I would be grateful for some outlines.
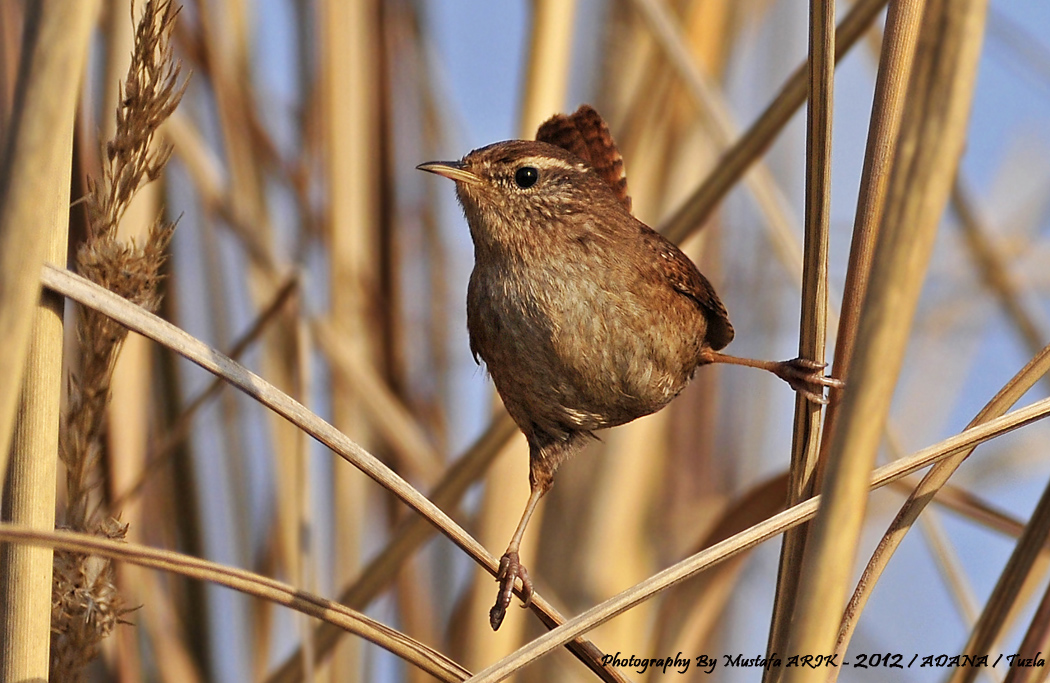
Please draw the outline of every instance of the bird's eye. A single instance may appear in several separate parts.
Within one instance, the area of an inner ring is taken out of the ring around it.
[[[518,169],[515,174],[514,179],[517,186],[523,189],[529,188],[536,184],[539,178],[539,172],[537,168],[529,166],[525,166]]]

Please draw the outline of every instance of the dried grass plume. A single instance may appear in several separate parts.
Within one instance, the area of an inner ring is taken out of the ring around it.
[[[120,91],[114,138],[105,145],[101,179],[89,179],[86,201],[88,220],[87,237],[75,256],[80,274],[152,312],[159,308],[161,271],[175,224],[158,216],[142,245],[118,239],[118,226],[137,191],[160,175],[172,152],[170,145],[154,145],[155,133],[180,102],[187,83],[179,83],[180,64],[174,58],[170,39],[179,10],[170,0],[148,0],[137,28],[130,68]],[[105,415],[114,365],[128,330],[96,311],[78,308],[77,334],[81,356],[79,375],[71,377],[69,402],[60,440],[60,456],[66,468],[68,505],[65,514],[65,527],[122,540],[127,530],[99,500],[99,461],[103,446]],[[83,668],[97,655],[100,643],[128,611],[115,587],[113,567],[108,560],[56,551],[52,613],[52,678],[64,681],[81,680]]]

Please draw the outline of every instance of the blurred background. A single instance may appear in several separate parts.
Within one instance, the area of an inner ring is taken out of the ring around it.
[[[162,134],[175,153],[163,179],[141,195],[121,227],[134,236],[162,210],[178,224],[172,244],[163,316],[222,350],[244,343],[241,361],[319,413],[427,494],[502,410],[485,373],[469,356],[464,298],[473,249],[450,182],[414,170],[421,161],[454,159],[493,141],[530,136],[545,118],[589,102],[604,115],[623,154],[636,216],[657,228],[718,165],[721,154],[756,120],[806,58],[808,5],[798,0],[499,0],[185,0],[174,36],[190,87]],[[227,388],[198,401],[213,380],[209,374],[134,336],[121,356],[114,384],[105,457],[105,504],[129,526],[129,539],[251,569],[337,599],[387,545],[409,513],[380,487],[264,408]],[[955,194],[942,224],[887,431],[883,462],[955,434],[1050,337],[1050,5],[1039,0],[991,0],[968,142]],[[793,393],[776,378],[744,368],[709,366],[668,410],[611,431],[563,468],[525,537],[524,554],[539,591],[568,615],[575,615],[698,550],[717,522],[737,531],[770,515],[781,506],[791,447]],[[1028,519],[1050,473],[1047,426],[1036,424],[980,448],[952,482],[1002,516],[998,527],[934,505],[894,558],[861,619],[850,653],[957,654],[1016,541],[1007,531]],[[94,680],[297,680],[289,659],[305,641],[309,651],[328,651],[305,618],[228,590],[123,566],[118,581],[129,604],[142,605],[108,643]],[[733,355],[782,360],[798,355],[806,119],[802,107],[749,175],[683,247],[717,288],[736,327]],[[760,656],[766,648],[780,546],[775,540],[615,619],[587,636],[606,653]],[[355,606],[477,670],[543,632],[530,614],[512,608],[500,633],[491,633],[486,617],[496,585],[443,537],[432,537]],[[850,246],[883,23],[882,11],[838,65],[835,86],[829,329],[833,336]],[[92,49],[75,141],[74,187],[97,168],[130,51],[132,26],[128,0],[106,0]],[[514,431],[460,499],[444,509],[495,554],[505,547],[528,494],[527,448]],[[347,637],[312,672],[316,680],[383,681],[427,679],[375,646]],[[3,110],[10,106],[24,2],[0,3]],[[905,496],[891,487],[873,495],[861,554],[863,562]],[[519,680],[585,680],[592,676],[566,652],[558,650],[522,674]],[[999,651],[1014,652],[1035,605],[1021,609]],[[893,674],[893,681],[942,681],[944,671],[914,669]],[[757,681],[756,671],[719,668],[708,680]],[[676,44],[656,37],[654,16],[670,19]],[[845,670],[842,680],[886,680],[884,672]],[[1041,596],[1047,577],[1043,560],[1029,590]],[[688,69],[667,58],[675,47],[686,50]],[[1044,382],[1021,403],[1047,396]],[[838,2],[840,21],[854,5]]]

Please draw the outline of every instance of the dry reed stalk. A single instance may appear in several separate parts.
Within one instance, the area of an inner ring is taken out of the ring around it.
[[[1037,354],[1041,345],[1036,323],[1020,298],[1018,288],[1006,267],[1002,256],[987,237],[967,192],[962,189],[961,178],[957,177],[952,190],[952,206],[959,220],[966,244],[986,286],[993,291],[1012,322],[1033,353]],[[936,518],[931,510],[921,519],[925,536],[969,629],[976,620],[976,602],[947,539],[937,532]],[[871,585],[885,566],[899,539],[894,537],[894,529],[900,522],[895,522],[875,553],[849,606],[842,629],[853,628],[845,623],[857,616],[852,613],[862,606]],[[846,301],[859,300],[870,268],[871,248],[863,249],[865,243],[873,243],[874,235],[870,233],[858,248],[858,236],[854,240],[851,263],[867,263],[863,270],[851,266],[848,272]],[[846,373],[856,325],[856,308],[844,304],[843,323],[836,353],[835,372],[841,376]],[[872,184],[884,193],[884,183],[870,183],[879,175],[865,167],[861,198],[858,207],[858,230],[862,214],[873,197]],[[905,81],[911,63],[906,68],[896,69],[880,68],[880,86],[884,75],[890,75],[900,81]],[[892,3],[888,17],[886,41],[894,41],[893,25],[901,19],[894,16],[898,3]],[[965,504],[959,511],[982,523],[989,521],[986,517],[973,517],[978,511]],[[942,502],[951,497],[943,475],[937,500]],[[825,425],[825,432],[830,432],[837,404],[832,403]],[[871,135],[875,135],[886,123],[876,120],[873,112]],[[1042,576],[1042,571],[1034,570],[1028,574],[1028,583],[1033,583],[1033,576]],[[916,14],[922,3],[914,2],[910,13]],[[840,639],[839,651],[844,653],[847,639]],[[890,431],[890,444],[892,449],[899,452]],[[918,511],[906,517],[912,522]],[[877,220],[872,217],[865,217],[871,224]],[[1013,529],[1015,537],[1019,535],[1019,529]],[[848,634],[840,629],[840,638]],[[876,102],[880,99],[877,85]]]
[[[99,2],[51,0],[27,5],[19,70],[12,110],[5,122],[6,133],[0,165],[0,374],[5,380],[0,391],[0,497],[3,518],[41,529],[54,527],[59,408],[61,400],[62,303],[39,293],[38,270],[45,259],[64,264],[68,226],[72,143],[77,95],[87,60],[89,38],[98,12]],[[49,616],[52,551],[6,544],[0,547],[0,680],[45,680],[49,674]],[[12,18],[11,8],[5,8],[6,17]]]
[[[835,42],[834,3],[826,0],[811,0],[809,16],[809,50],[805,208],[805,236],[800,323],[799,356],[824,363],[827,330],[828,282],[828,260],[831,184],[831,146]],[[787,503],[792,505],[813,495],[818,464],[822,406],[796,394]],[[767,653],[783,652],[788,639],[808,527],[803,526],[784,533],[772,618],[767,644]],[[781,672],[770,667],[763,672],[763,680],[777,680]]]
[[[98,1],[79,2],[52,0],[34,5],[27,14],[20,71],[11,122],[6,129],[6,138],[0,165],[0,375],[10,379],[0,390],[0,484],[7,471],[10,440],[28,345],[29,330],[38,295],[37,271],[44,260],[46,233],[41,226],[64,222],[68,211],[68,183],[62,184],[63,168],[69,165],[72,127],[79,78],[85,64],[87,44],[98,10]],[[42,201],[39,188],[51,188]]]
[[[191,671],[183,678],[178,678],[183,668],[179,663],[187,657],[191,660],[186,669],[193,667],[203,671],[209,659],[208,639],[213,631],[207,620],[207,586],[195,581],[179,581],[177,577],[149,575],[144,578],[146,596],[163,590],[165,595],[156,595],[150,602],[150,609],[140,617],[156,625],[155,631],[178,631],[177,635],[162,638],[154,644],[158,657],[169,652],[176,661],[166,681],[194,680],[202,675]],[[188,445],[181,445],[174,449],[168,466],[161,470],[161,476],[153,479],[149,494],[159,514],[170,518],[156,527],[160,532],[152,543],[179,548],[182,552],[199,557],[206,556],[205,532],[206,515],[201,508],[204,487],[198,485],[195,475],[197,469]],[[159,434],[170,430],[177,417],[183,393],[176,368],[179,360],[172,354],[154,352],[156,416]],[[166,288],[161,310],[166,319],[178,318],[179,306],[174,277]],[[165,277],[171,277],[177,269],[170,260],[165,268]],[[111,504],[111,509],[119,509],[120,501],[115,499]]]
[[[941,490],[934,501],[943,507],[988,529],[1013,538],[1019,537],[1025,524],[1017,518],[997,508],[970,492],[949,482]],[[914,490],[918,482],[912,481],[903,481],[894,486],[897,490],[909,493]]]
[[[831,155],[835,40],[834,5],[833,0],[811,0],[809,28],[809,95],[807,111],[807,126],[805,236],[799,355],[820,363],[824,361],[827,330],[828,280],[828,253],[831,188]],[[796,396],[796,411],[788,505],[812,493],[812,476],[815,470],[820,438],[820,406]]]
[[[434,612],[435,602],[430,594],[426,579],[429,575],[420,558],[414,558],[396,578],[396,594],[401,607],[399,616],[402,623],[402,630],[407,633],[413,633],[422,642],[443,642],[442,634],[438,629],[439,620]],[[404,680],[408,683],[429,683],[429,677],[419,668],[407,671]]]
[[[720,2],[694,3],[684,9],[682,24],[687,36],[687,42],[695,59],[706,71],[718,80],[723,78],[732,55],[735,40],[740,37],[740,30],[743,24],[740,20],[741,8],[730,0],[721,0]]]
[[[447,322],[453,318],[450,281],[452,276],[450,248],[442,241],[438,217],[437,184],[426,183],[424,204],[420,217],[422,237],[421,252],[427,255],[428,320],[422,331],[424,338],[428,340],[424,353],[428,366],[433,369],[434,383],[433,397],[420,412],[428,417],[433,438],[441,453],[446,453],[449,439],[449,414],[447,398],[452,396],[451,330]],[[420,74],[413,80],[421,84],[422,116],[423,158],[436,158],[435,149],[439,130],[437,96],[430,80],[421,76],[426,67],[424,55],[417,46],[423,42],[419,18],[413,13],[412,40],[408,49],[412,50],[409,62]]]
[[[717,582],[724,582],[736,572],[730,560],[699,576],[676,586],[667,594],[657,622],[661,635],[652,651],[659,652],[695,651],[700,653],[708,646],[710,634],[721,615],[717,605],[727,597],[717,593]],[[786,472],[742,495],[721,514],[714,528],[692,552],[698,552],[781,511],[786,497]],[[1018,538],[1023,530],[1024,524],[987,506],[948,484],[932,501],[960,515],[1009,537]],[[971,623],[976,620],[977,611],[971,590],[961,585],[957,593],[961,609],[966,615],[972,613]],[[893,488],[911,493],[919,482],[910,477],[893,482]],[[957,576],[954,581],[960,584],[966,580],[958,568],[958,562],[944,558],[955,566],[949,574]],[[904,458],[904,451],[899,451],[891,438],[895,458]],[[1026,373],[1033,381],[1038,378],[1039,368]],[[680,633],[677,644],[664,642],[676,634]],[[1044,555],[1050,555],[1050,550],[1044,550]]]
[[[249,11],[255,5],[241,1],[215,4],[214,28],[206,31],[209,53],[220,56],[210,65],[221,128],[224,159],[229,178],[220,204],[213,206],[218,217],[239,236],[252,260],[247,268],[236,273],[236,280],[244,280],[254,307],[260,308],[273,297],[291,269],[286,257],[277,251],[275,224],[271,212],[269,186],[272,160],[269,148],[259,139],[255,110],[261,105],[262,94],[253,89],[255,59],[248,31],[253,21]],[[299,582],[300,550],[307,542],[300,521],[302,483],[299,478],[301,468],[295,457],[302,436],[283,421],[265,414],[268,425],[268,452],[274,487],[267,494],[276,512],[265,520],[268,525],[266,559],[269,570]],[[296,365],[303,351],[297,348],[296,321],[291,315],[263,334],[261,372],[286,391],[294,392],[301,369]],[[269,603],[253,603],[242,624],[253,636],[250,644],[253,676],[261,676],[271,658],[273,611]],[[250,450],[233,431],[239,428],[236,421],[225,422],[224,443],[243,446],[238,452],[244,455],[234,466],[232,476],[238,476],[257,465]],[[236,508],[238,527],[249,527],[254,523],[249,503]],[[251,416],[251,410],[235,410],[230,403],[225,412]]]
[[[849,388],[845,390],[828,454],[827,475],[822,487],[824,502],[806,546],[793,631],[784,652],[812,653],[832,651],[840,611],[844,605],[867,499],[867,482],[886,420],[930,254],[964,142],[981,42],[985,1],[953,2],[929,0],[925,8],[883,220],[875,250],[872,274],[860,319]],[[789,668],[784,679],[790,683],[812,680],[816,674]]]
[[[258,415],[232,391],[221,391],[227,385],[215,377],[209,388],[218,399],[217,409],[224,428],[217,430],[227,468],[226,478],[232,514],[238,526],[253,526],[252,471],[264,464],[253,456],[250,438],[234,425],[249,424]],[[217,343],[231,348],[231,357],[240,360],[247,350],[247,342],[256,348],[262,347],[264,333],[273,326],[285,324],[292,317],[288,308],[299,289],[300,277],[292,271],[266,304],[259,304],[254,324],[231,346],[232,324],[244,302],[233,301],[229,296],[206,297],[207,321]],[[221,242],[216,219],[206,215],[200,226],[204,277],[209,291],[227,293],[243,275],[243,270],[231,269],[222,257]],[[269,635],[276,610],[265,601],[251,601],[244,607],[251,653],[250,674],[255,679],[262,675],[269,657]],[[277,573],[272,564],[274,549],[271,544],[263,561],[252,533],[235,533],[232,539],[235,562],[239,565],[270,573]],[[197,411],[184,411],[171,425],[171,433],[181,428],[187,438],[170,440],[169,452],[175,454],[191,447],[191,429],[199,427],[205,412],[201,410],[203,393],[196,398]],[[189,623],[210,622],[208,606],[211,600],[198,589],[198,594],[187,596],[188,609],[184,619]],[[261,271],[276,268],[258,236],[252,242],[243,242],[246,258],[255,260]],[[200,661],[206,661],[213,645],[205,638],[210,635],[208,628],[189,635]],[[198,545],[202,554],[206,553],[207,521],[194,519],[202,512],[197,510],[188,511],[184,517],[202,531],[197,535],[204,543]],[[266,255],[265,260],[252,259],[254,247]],[[207,490],[201,490],[200,503],[207,499]],[[179,315],[190,318],[190,310]],[[201,418],[194,418],[193,412],[201,413]],[[209,201],[201,196],[201,204]]]
[[[169,40],[178,11],[170,1],[147,0],[136,31],[132,59],[119,96],[114,136],[106,146],[101,179],[88,181],[88,233],[76,256],[79,269],[91,280],[149,311],[158,308],[160,271],[174,225],[155,219],[143,244],[122,241],[117,232],[139,188],[158,178],[170,155],[170,148],[152,149],[155,131],[179,103],[186,84],[178,86],[179,65],[174,61]],[[64,523],[68,528],[123,540],[128,526],[107,515],[97,498],[106,411],[114,367],[128,330],[92,309],[78,310],[77,332],[81,347],[80,372],[71,378],[69,404],[60,439],[60,455],[66,467],[67,500]],[[55,556],[54,601],[52,608],[52,675],[59,680],[80,680],[84,668],[98,652],[99,645],[127,612],[113,582],[113,568],[108,562],[82,555],[60,553]]]
[[[295,587],[265,576],[175,552],[104,538],[94,534],[87,534],[65,530],[36,530],[0,523],[0,540],[53,547],[57,551],[94,557],[107,562],[118,560],[221,585],[287,607],[314,618],[320,619],[375,643],[409,662],[426,670],[442,681],[464,681],[470,676],[468,671],[431,648],[358,612]]]
[[[258,375],[170,323],[77,275],[46,264],[40,276],[45,286],[118,322],[129,329],[160,343],[209,372],[222,377],[230,384],[314,438],[340,457],[352,464],[428,521],[494,577],[498,569],[498,561],[433,502],[384,465],[374,456],[289,396]],[[570,650],[593,671],[603,673],[607,680],[617,680],[617,674],[600,663],[601,653],[587,641],[566,644]],[[541,595],[535,594],[530,608],[550,627],[563,622],[563,617]],[[984,428],[1002,428],[1002,423],[996,422]]]
[[[696,115],[702,128],[712,137],[719,146],[727,146],[732,133],[726,108],[718,103],[713,93],[716,87],[694,58],[690,46],[680,22],[665,5],[654,0],[633,0],[633,6],[643,20],[646,29],[652,32],[655,44],[681,81],[681,87],[696,105]]]
[[[56,482],[59,445],[59,426],[61,417],[64,299],[44,290],[33,318],[21,398],[12,441],[10,466],[3,493],[2,520],[50,531],[55,526]],[[0,678],[18,680],[48,670],[48,645],[51,626],[46,606],[50,601],[53,555],[50,549],[8,544],[0,546],[0,615],[0,628],[10,628],[12,652],[6,644],[0,659]],[[45,259],[49,263],[65,263],[68,234],[60,220],[48,231]],[[55,182],[69,181],[68,173],[60,173]],[[19,663],[11,669],[4,662]]]
[[[813,519],[822,505],[821,496],[817,495],[767,519],[668,568],[577,616],[527,644],[514,653],[475,675],[474,683],[492,683],[504,679],[560,646],[658,594],[789,529]],[[867,485],[869,490],[875,490],[986,441],[1050,416],[1050,397],[965,431],[871,472]]]
[[[675,80],[672,74],[660,68],[663,64],[663,53],[658,50],[650,56],[653,72],[646,96],[632,103],[626,115],[621,117],[624,121],[622,128],[611,128],[625,162],[629,192],[632,198],[632,213],[644,221],[653,221],[658,214],[664,194],[664,184],[670,171],[666,162],[665,148],[671,131],[675,126],[672,117],[666,116],[669,94],[674,88]],[[643,27],[638,26],[634,31],[647,34]]]
[[[610,42],[616,41],[617,49],[603,54],[605,61],[599,74],[596,92],[600,98],[594,105],[599,106],[612,130],[618,131],[617,140],[621,153],[628,158],[635,156],[632,146],[634,138],[643,128],[638,123],[636,112],[638,107],[650,101],[652,95],[660,86],[659,71],[654,78],[653,61],[657,56],[650,32],[637,30],[636,12],[624,3],[612,4],[604,29]]]
[[[254,324],[237,342],[230,345],[231,328],[239,306],[227,296],[208,296],[203,307],[217,346],[230,347],[232,357],[239,360],[246,350],[246,340],[260,344],[264,330],[288,320],[286,307],[297,290],[298,277],[291,273],[267,305],[261,305]],[[223,455],[228,468],[227,476],[231,513],[239,527],[252,519],[250,486],[253,464],[246,434],[235,428],[217,429]],[[199,222],[203,276],[208,292],[228,293],[240,274],[224,263],[215,219],[207,215]],[[205,467],[193,462],[191,428],[200,426],[203,419],[193,416],[201,411],[203,392],[189,405],[197,410],[185,410],[168,424],[170,438],[158,450],[165,450],[173,456],[191,456],[173,460],[173,464],[185,463],[185,473],[191,479]],[[198,585],[187,584],[186,608],[182,616],[187,624],[209,624],[186,635],[198,661],[207,661],[213,647],[208,639],[212,634],[209,605],[212,601]],[[206,555],[209,524],[201,505],[208,497],[207,487],[202,487],[199,496],[176,498],[185,509],[177,516],[186,538],[199,541],[184,548],[188,552]],[[252,419],[251,408],[238,402],[235,391],[219,392],[226,384],[216,378],[208,388],[218,398],[218,410],[223,426],[243,424]],[[251,533],[237,533],[232,538],[232,562],[258,570],[262,565],[253,546]],[[261,601],[251,601],[245,608],[253,629],[268,633],[273,606]],[[253,659],[251,672],[254,677],[265,665],[268,650],[265,646],[252,648]],[[167,134],[173,127],[178,110],[164,128],[165,139],[175,146],[175,136]],[[177,315],[165,316],[174,320],[189,318],[190,311],[179,310]],[[182,403],[181,392],[173,391],[172,407]],[[184,160],[186,156],[176,147],[175,154]],[[182,431],[186,438],[178,439],[177,431]],[[251,249],[246,247],[247,257],[251,259]],[[208,201],[202,196],[200,202],[206,205]],[[149,459],[153,460],[160,454],[152,454]],[[249,641],[256,645],[260,638]]]

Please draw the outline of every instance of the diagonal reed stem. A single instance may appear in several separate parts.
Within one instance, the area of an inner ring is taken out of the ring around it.
[[[665,590],[747,550],[789,529],[814,518],[822,503],[819,494],[691,556],[588,610],[555,629],[534,640],[511,655],[483,670],[470,679],[470,683],[492,683],[504,679],[573,638],[587,632]],[[946,458],[1013,430],[1050,416],[1050,397],[970,429],[871,472],[866,479],[866,490],[875,490]]]
[[[435,504],[363,448],[286,394],[243,366],[184,331],[112,293],[64,269],[46,265],[40,275],[45,286],[110,317],[132,330],[161,343],[211,373],[222,376],[234,386],[311,436],[389,491],[433,525],[493,576],[498,572],[498,560]],[[594,671],[607,671],[609,678],[615,680],[619,675],[602,664],[597,649],[585,641],[568,644],[569,650]],[[540,595],[534,594],[530,608],[548,623],[563,623],[565,618]]]

